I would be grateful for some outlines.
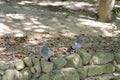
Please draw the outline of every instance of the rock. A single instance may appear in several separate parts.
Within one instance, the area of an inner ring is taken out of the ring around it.
[[[99,53],[101,52],[94,54],[90,62],[92,64],[105,64],[110,62],[114,59],[114,55],[110,53]]]
[[[23,61],[24,61],[24,62],[27,66],[28,67],[32,67],[32,61],[30,57],[25,57]]]
[[[80,51],[79,54],[81,57],[83,64],[88,64],[89,63],[91,58],[91,54],[88,53],[84,51]]]
[[[34,67],[31,67],[30,69],[32,73],[35,73],[36,72]]]
[[[115,71],[115,68],[113,64],[110,63],[108,64],[103,65],[103,68],[102,66],[104,73],[111,73]]]
[[[3,75],[3,80],[23,80],[22,75],[19,71],[13,69],[9,69],[5,71],[5,75]]]
[[[35,66],[33,66],[36,71],[37,72],[41,72],[40,62],[38,58],[33,58],[32,61],[34,65]]]
[[[76,69],[74,68],[63,68],[62,70],[64,77],[65,80],[80,80],[79,77],[79,75]]]
[[[98,77],[88,77],[83,80],[99,80]]]
[[[6,62],[2,61],[0,61],[0,68],[1,70],[5,70],[9,68],[9,66]]]
[[[54,70],[52,76],[52,80],[64,80],[64,78],[63,73],[59,70]]]
[[[23,78],[25,80],[30,80],[30,79],[32,75],[32,74],[29,69],[30,68],[24,68],[26,69],[22,70]]]
[[[37,78],[33,78],[30,80],[40,80]]]
[[[60,57],[53,60],[54,65],[55,63],[56,68],[60,69],[60,68],[64,67],[67,63],[67,62],[64,58]]]
[[[15,66],[17,70],[20,70],[24,68],[25,66],[23,60],[17,59],[15,62]]]
[[[33,65],[37,65],[41,63],[40,62],[38,58],[32,58]]]
[[[77,69],[80,79],[83,80],[87,77],[87,69],[88,71],[87,67],[81,67]]]
[[[0,76],[0,80],[2,80],[2,76]]]
[[[99,76],[97,80],[113,80],[114,76],[111,74],[106,74]]]
[[[41,72],[41,68],[39,63],[38,65],[35,65],[34,68],[36,71],[37,72]]]
[[[2,70],[0,70],[0,75],[3,75],[4,73],[4,71]]]
[[[116,64],[120,64],[120,53],[115,53],[115,61],[118,63]]]
[[[11,69],[15,68],[15,65],[13,60],[12,62],[8,63],[9,67],[9,69]]]
[[[72,67],[80,67],[82,65],[82,61],[79,55],[77,54],[71,54],[73,55],[66,56],[67,64],[67,66]]]
[[[120,80],[120,73],[119,72],[115,72],[114,74],[113,72],[113,75],[115,79],[112,80]]]
[[[53,63],[51,62],[41,62],[41,67],[43,72],[48,73],[52,71],[53,67]]]
[[[88,66],[88,76],[91,76],[100,75],[104,73],[110,73],[114,71],[115,69],[113,65],[114,64],[107,64],[103,65],[92,65]]]
[[[99,75],[105,72],[102,70],[102,66],[95,65],[91,65],[89,66],[88,67],[88,76],[92,76]]]
[[[120,71],[120,64],[116,64],[115,67],[116,71]]]
[[[42,74],[39,72],[37,72],[33,74],[32,77],[37,78]]]
[[[50,78],[49,74],[42,74],[44,75],[40,76],[39,80],[50,80]]]
[[[115,77],[111,74],[103,74],[103,75],[91,77],[87,77],[86,79],[83,80],[115,80],[113,78]]]

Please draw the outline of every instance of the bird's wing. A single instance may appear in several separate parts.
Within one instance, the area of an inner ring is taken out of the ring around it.
[[[48,57],[51,57],[51,51],[48,47]]]
[[[46,60],[51,56],[51,52],[49,48],[47,47],[43,47],[41,51],[42,55]]]
[[[71,48],[75,50],[77,47],[77,43],[75,43],[77,42],[73,43],[71,47],[73,47]]]

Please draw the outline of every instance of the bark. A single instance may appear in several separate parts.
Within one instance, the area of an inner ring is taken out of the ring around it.
[[[99,9],[98,13],[99,21],[108,22],[112,21],[112,10],[114,6],[115,0],[100,0],[99,3]]]

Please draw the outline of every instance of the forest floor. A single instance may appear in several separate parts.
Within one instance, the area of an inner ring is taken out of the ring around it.
[[[52,50],[53,54],[52,56],[62,56],[65,50],[80,36],[84,37],[84,40],[83,45],[81,49],[93,54],[97,51],[101,51],[113,53],[120,52],[120,24],[119,25],[120,20],[120,16],[118,16],[116,22],[117,26],[116,26],[112,23],[107,23],[99,22],[96,20],[97,16],[96,17],[97,8],[98,8],[96,4],[87,3],[83,2],[42,2],[34,3],[34,4],[28,1],[24,1],[20,2],[10,2],[6,3],[4,2],[0,2],[0,53],[0,60],[7,60],[7,61],[12,59],[12,54],[14,53],[16,58],[23,58],[26,56],[40,55],[39,54],[42,44],[45,40],[49,45],[50,49]]]

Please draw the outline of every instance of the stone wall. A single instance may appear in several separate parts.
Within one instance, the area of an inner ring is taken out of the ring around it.
[[[6,62],[0,61],[0,80],[120,80],[120,53],[113,54],[109,53],[107,53],[99,52],[95,54],[91,54],[83,51],[81,51],[77,54],[72,54],[61,57],[52,58],[52,62],[48,62],[40,61],[39,58],[31,57],[25,57],[22,61],[21,59],[17,59],[13,62]]]

